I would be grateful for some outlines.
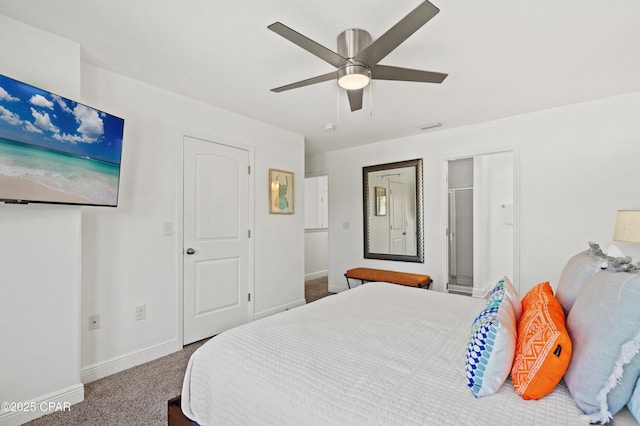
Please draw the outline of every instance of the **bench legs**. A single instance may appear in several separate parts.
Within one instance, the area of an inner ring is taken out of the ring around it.
[[[349,276],[348,278],[347,274],[344,274],[346,281],[347,281],[348,289],[351,289],[350,285]],[[365,280],[360,279],[362,285],[363,283],[364,285]]]
[[[346,281],[347,281],[348,289],[351,289],[350,285],[349,276],[348,278],[347,274],[344,274]],[[361,285],[365,283],[366,282],[370,282],[364,279],[354,278],[351,279],[357,279],[361,281]]]

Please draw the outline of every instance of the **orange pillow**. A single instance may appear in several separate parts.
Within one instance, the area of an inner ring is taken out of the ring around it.
[[[563,377],[571,359],[572,347],[569,335],[566,329],[564,312],[560,304],[553,294],[551,287],[547,281],[537,285],[526,294],[522,300],[523,312],[518,327],[515,356],[511,371],[512,382],[516,392],[524,399],[539,399],[551,392]]]

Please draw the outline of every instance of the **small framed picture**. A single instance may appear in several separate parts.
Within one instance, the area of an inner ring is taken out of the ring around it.
[[[386,188],[382,187],[375,187],[375,204],[376,202],[375,215],[378,216],[386,216]]]
[[[294,214],[294,176],[293,172],[274,169],[269,169],[269,183],[270,199],[269,212],[273,214]]]

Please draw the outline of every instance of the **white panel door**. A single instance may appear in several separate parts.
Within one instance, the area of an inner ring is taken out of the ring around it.
[[[406,254],[406,238],[405,193],[406,191],[404,183],[391,181],[389,183],[389,196],[390,228],[390,254],[402,255]]]
[[[183,252],[184,266],[184,332],[183,343],[186,344],[206,338],[230,328],[247,322],[249,318],[249,272],[250,268],[249,221],[249,151],[185,136],[184,141],[184,248]]]

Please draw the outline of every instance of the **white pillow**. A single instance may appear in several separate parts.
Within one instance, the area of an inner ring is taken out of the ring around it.
[[[568,315],[582,286],[586,283],[588,279],[601,270],[600,268],[603,262],[602,258],[590,254],[589,249],[571,257],[563,269],[559,281],[555,295],[562,306],[566,316]]]
[[[608,248],[606,252],[606,256],[614,258],[624,258],[625,254],[616,246],[612,244],[608,247]],[[604,261],[601,265],[601,269],[606,269],[609,265],[608,259],[607,261]]]
[[[614,257],[625,257],[625,255],[623,251],[616,246],[612,244],[608,247],[608,248],[606,252],[607,256]]]
[[[509,279],[506,275],[504,278],[504,284],[505,296],[511,303],[515,313],[516,321],[519,321],[523,311],[521,301],[516,289]]]
[[[508,299],[504,298],[497,308],[488,308],[487,312],[494,311],[476,323],[472,330],[468,343],[466,368],[467,378],[467,384],[476,398],[491,395],[498,391],[508,376],[514,359],[516,342],[516,321],[513,307]]]

